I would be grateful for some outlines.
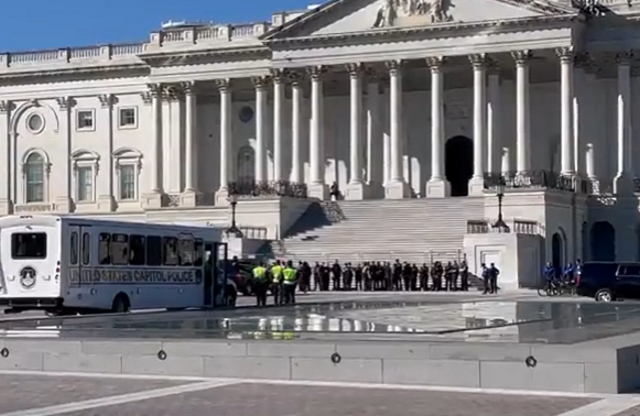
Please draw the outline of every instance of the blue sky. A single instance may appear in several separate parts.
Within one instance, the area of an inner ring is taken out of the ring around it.
[[[5,0],[1,10],[0,39],[0,51],[6,52],[13,51],[31,50],[148,40],[149,32],[160,27],[161,22],[169,20],[195,20],[231,23],[268,20],[273,11],[292,10],[305,8],[310,4],[322,4],[323,0],[130,0]]]

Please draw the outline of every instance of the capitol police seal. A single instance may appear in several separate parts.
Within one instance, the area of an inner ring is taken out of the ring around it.
[[[36,281],[36,271],[32,266],[27,266],[22,268],[20,272],[20,282],[23,287],[27,289],[31,288],[35,285]]]

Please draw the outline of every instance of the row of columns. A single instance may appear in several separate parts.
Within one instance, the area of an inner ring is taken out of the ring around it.
[[[474,168],[469,190],[471,195],[482,193],[484,186],[484,172],[509,171],[508,161],[502,160],[499,167],[493,152],[500,148],[500,79],[487,55],[469,56],[473,71],[473,118]],[[291,144],[291,182],[303,182],[302,142],[303,74],[295,71],[276,71],[271,78],[273,87],[273,105],[274,181],[284,180],[283,163],[283,113],[286,81],[290,82],[292,91]],[[578,103],[574,89],[574,56],[571,48],[556,49],[560,64],[561,136],[561,174],[571,176],[580,173],[579,154]],[[409,196],[403,173],[403,150],[402,61],[385,62],[389,77],[389,172],[379,182],[385,182],[387,198],[401,198]],[[427,59],[431,80],[431,171],[427,186],[427,197],[445,197],[449,192],[444,173],[444,57],[431,57]],[[373,182],[371,175],[365,181],[362,163],[364,131],[363,121],[364,79],[366,68],[361,64],[347,65],[350,78],[350,159],[348,195],[355,199],[363,199],[367,182]],[[630,63],[632,53],[617,55],[618,69],[617,129],[618,165],[615,189],[632,184],[631,123],[631,82]],[[306,69],[311,84],[310,157],[309,188],[312,196],[327,197],[324,181],[323,110],[323,76],[326,68],[318,66]],[[529,64],[532,54],[527,51],[512,52],[516,67],[516,170],[522,174],[530,169],[530,141]],[[220,194],[225,196],[230,177],[232,108],[230,79],[216,80],[220,96]],[[265,78],[255,78],[256,106],[256,181],[267,180],[267,83]],[[193,84],[187,83],[184,88],[186,109],[185,142],[186,162],[185,192],[196,192],[196,101]],[[161,157],[161,88],[151,86],[155,161]],[[377,84],[370,82],[368,91],[367,136],[381,134],[374,112],[379,108]],[[594,179],[593,148],[586,146],[586,175]],[[161,169],[157,163],[152,180],[152,192],[161,193]],[[382,166],[370,166],[368,170],[382,171]],[[381,148],[377,153],[368,149],[370,154],[382,153]]]

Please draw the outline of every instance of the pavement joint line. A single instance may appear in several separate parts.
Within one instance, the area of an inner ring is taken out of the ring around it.
[[[67,413],[83,411],[97,408],[124,404],[152,399],[200,391],[209,390],[214,388],[238,384],[242,382],[225,381],[227,382],[215,381],[209,381],[200,383],[177,386],[157,389],[96,399],[81,401],[59,405],[31,409],[1,414],[0,416],[53,416]]]
[[[54,372],[19,370],[0,370],[0,376],[4,375],[27,376],[61,377],[95,378],[121,380],[146,380],[169,381],[201,382],[222,381],[235,381],[238,379],[221,378],[215,377],[179,376],[157,375],[144,375],[128,374],[106,373],[76,372]]]
[[[619,395],[619,396],[607,398],[578,408],[568,411],[556,416],[614,416],[634,407],[640,405],[640,397],[633,395]]]
[[[447,393],[476,394],[488,394],[512,396],[534,396],[576,398],[589,398],[606,399],[620,397],[615,394],[593,393],[542,391],[506,389],[457,387],[445,386],[411,385],[395,384],[356,383],[344,382],[332,382],[310,381],[286,380],[252,379],[241,379],[241,383],[280,385],[306,386],[317,387],[337,387],[350,388],[373,389],[398,390],[426,391]],[[629,395],[625,397],[632,397],[638,400],[637,404],[640,404],[640,395]]]
[[[595,398],[602,399],[616,399],[622,397],[637,400],[640,405],[640,395],[633,394],[625,395],[598,393],[564,392],[482,388],[476,388],[441,386],[390,384],[360,383],[320,381],[238,378],[183,376],[153,375],[118,374],[109,373],[75,372],[56,372],[9,370],[0,370],[0,375],[30,376],[95,378],[121,380],[145,380],[225,383],[236,384],[241,383],[322,387],[336,387],[370,389],[404,390],[481,394],[511,395],[515,396],[528,395],[555,397]]]

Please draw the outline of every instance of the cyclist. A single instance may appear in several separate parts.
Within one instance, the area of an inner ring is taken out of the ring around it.
[[[567,263],[563,271],[562,279],[563,283],[570,283],[573,281],[574,273],[574,267],[572,263]]]
[[[548,262],[543,272],[547,284],[552,284],[557,283],[557,274],[555,268],[551,263],[552,262]]]

